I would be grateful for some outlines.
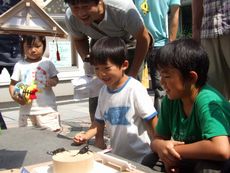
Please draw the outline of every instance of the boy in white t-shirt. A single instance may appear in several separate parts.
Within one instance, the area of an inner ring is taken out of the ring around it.
[[[98,105],[95,116],[95,120],[89,130],[84,133],[75,134],[74,142],[78,144],[84,143],[94,136],[96,136],[95,145],[100,148],[105,149],[106,147],[104,140],[104,131],[105,123],[109,133],[112,150],[113,153],[123,157],[140,163],[145,155],[151,152],[150,143],[150,138],[152,138],[154,132],[154,128],[157,122],[157,113],[154,107],[151,99],[147,93],[147,91],[141,83],[135,79],[126,75],[125,72],[129,65],[127,58],[127,50],[124,41],[116,37],[105,37],[98,40],[92,48],[91,57],[91,61],[94,65],[96,74],[101,81],[105,84],[102,88],[99,95]]]

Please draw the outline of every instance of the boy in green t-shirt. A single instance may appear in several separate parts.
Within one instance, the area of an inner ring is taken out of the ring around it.
[[[156,64],[161,76],[161,82],[167,94],[163,100],[158,123],[156,127],[156,133],[151,145],[155,153],[144,158],[143,164],[151,167],[155,166],[153,160],[157,160],[155,156],[159,157],[163,163],[167,172],[198,172],[206,170],[218,172],[223,171],[224,167],[229,163],[230,151],[229,139],[230,133],[230,104],[217,90],[206,84],[209,65],[208,56],[198,43],[191,39],[180,39],[168,44],[160,49],[157,53],[156,58]]]

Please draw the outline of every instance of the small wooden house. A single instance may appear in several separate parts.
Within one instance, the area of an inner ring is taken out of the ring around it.
[[[51,17],[36,3],[32,0],[22,0],[14,6],[0,16],[0,34],[18,34],[22,35],[31,34],[35,35],[35,34],[47,36],[54,36],[66,38],[68,34],[66,32],[55,20]]]

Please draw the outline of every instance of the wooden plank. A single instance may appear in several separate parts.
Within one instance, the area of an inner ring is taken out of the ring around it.
[[[24,167],[26,168],[26,169],[32,173],[31,171],[35,168],[43,166],[48,166],[52,165],[52,161],[48,162],[46,162],[32,165]],[[21,168],[20,170],[20,168],[16,169],[12,169],[8,170],[0,171],[0,173],[20,173]],[[144,173],[144,172],[137,169],[135,169],[131,171],[123,171],[120,173]],[[107,166],[109,166],[108,164]],[[114,168],[113,166],[112,168]]]
[[[48,162],[46,162],[32,165],[24,167],[29,171],[32,171],[32,169],[38,167],[43,166],[47,166],[52,164],[52,161]],[[12,169],[1,171],[0,172],[1,173],[20,173],[20,170],[22,169],[18,168],[14,168],[16,169]]]

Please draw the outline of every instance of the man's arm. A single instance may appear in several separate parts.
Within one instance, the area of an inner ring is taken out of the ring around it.
[[[201,26],[202,22],[203,12],[203,0],[192,0],[192,38],[196,40],[196,41],[200,41]]]
[[[175,40],[177,35],[178,28],[179,18],[179,12],[180,8],[179,5],[174,5],[172,6],[171,7],[170,19],[169,36],[169,42],[171,42]]]
[[[87,56],[89,53],[89,42],[88,37],[81,38],[73,37],[72,36],[72,40],[73,40],[76,51],[78,52],[82,59],[84,61]]]
[[[134,39],[135,38],[137,42],[136,44],[136,48],[134,58],[132,63],[130,67],[130,70],[128,75],[135,77],[137,76],[138,72],[139,69],[143,61],[144,60],[149,48],[150,41],[150,37],[148,33],[148,31],[144,26],[140,28],[140,29],[136,35],[134,35]]]

